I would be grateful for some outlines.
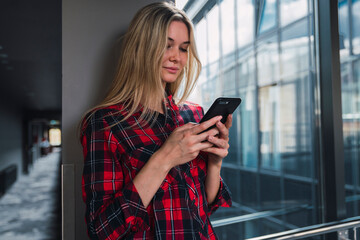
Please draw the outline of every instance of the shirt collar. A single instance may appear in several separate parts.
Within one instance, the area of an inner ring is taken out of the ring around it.
[[[178,110],[178,106],[177,106],[173,97],[173,95],[169,94],[171,95],[167,95],[165,99],[165,104],[166,108],[175,109],[173,110]]]

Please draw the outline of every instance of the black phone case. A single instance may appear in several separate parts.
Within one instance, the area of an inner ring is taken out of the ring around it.
[[[201,120],[200,123],[201,123],[210,119],[216,116],[222,115],[221,123],[225,123],[229,114],[232,114],[239,105],[241,102],[241,98],[233,98],[221,97],[216,99],[204,116]]]

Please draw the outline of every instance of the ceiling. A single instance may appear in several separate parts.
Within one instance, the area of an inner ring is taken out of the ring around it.
[[[61,0],[35,0],[31,1],[25,0],[2,0],[0,10],[0,79],[1,83],[0,92],[0,97],[1,103],[19,108],[24,111],[35,112],[61,112],[61,90],[62,86],[61,47]]]

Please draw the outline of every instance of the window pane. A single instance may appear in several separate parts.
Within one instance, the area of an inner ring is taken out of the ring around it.
[[[349,217],[358,216],[360,213],[360,201],[358,196],[360,195],[360,179],[359,175],[360,171],[360,108],[360,59],[353,63],[353,70],[350,63],[343,63],[341,68],[342,82],[342,95],[343,117],[344,154],[345,164],[345,175],[346,193],[347,215]]]
[[[280,130],[280,142],[279,147],[282,165],[284,173],[298,176],[315,178],[314,162],[315,160],[312,144],[312,134],[311,111],[308,107],[312,105],[310,100],[312,92],[309,88],[309,82],[310,80],[307,72],[303,72],[302,74],[296,74],[292,77],[286,80],[286,84],[282,85],[280,89],[280,109],[279,114]]]
[[[222,79],[221,82],[223,82],[223,90],[224,92],[228,92],[232,90],[236,89],[235,80],[236,80],[235,76],[236,72],[235,66],[227,69],[226,69],[222,75]]]
[[[196,43],[197,49],[202,65],[205,66],[208,64],[208,60],[207,41],[207,36],[206,19],[203,18],[196,26]]]
[[[258,166],[258,151],[257,142],[257,102],[255,75],[255,60],[253,48],[248,48],[247,51],[243,51],[239,53],[239,58],[237,61],[236,70],[235,81],[237,82],[238,92],[238,96],[242,98],[242,103],[240,106],[240,115],[236,122],[237,126],[240,126],[236,133],[239,141],[237,146],[229,146],[237,150],[240,161],[239,165],[254,168]]]
[[[216,98],[216,91],[213,90],[216,89],[216,84],[215,79],[209,79],[209,78],[202,84],[201,85],[202,99],[202,103],[205,111],[210,107],[212,103]]]
[[[256,96],[255,92],[256,90],[254,86],[250,86],[247,88],[242,90],[239,95],[243,97],[243,103],[240,107],[240,129],[237,131],[241,134],[237,134],[241,137],[240,142],[240,149],[237,150],[241,153],[241,166],[248,168],[256,168],[258,165],[258,145],[253,143],[258,143],[257,123],[257,110],[255,107],[256,100]]]
[[[220,7],[221,11],[221,22],[222,44],[222,49],[224,57],[225,59],[230,53],[234,52],[235,48],[235,27],[234,22],[235,24],[234,15],[234,0],[225,0],[221,3]]]
[[[340,0],[339,3],[338,16],[339,14],[339,32],[340,40],[339,38],[340,52],[341,56],[344,57],[349,55],[349,28],[348,0]]]
[[[307,0],[280,0],[281,20],[281,24],[282,26],[287,25],[287,24],[303,17],[306,16],[306,15],[308,11]]]
[[[279,53],[277,37],[275,36],[266,39],[258,43],[258,47],[257,66],[261,66],[258,70],[258,81],[259,85],[265,85],[269,84],[273,82],[279,78]]]
[[[253,144],[258,142],[257,112],[257,90],[255,80],[255,63],[254,56],[250,55],[241,59],[239,65],[237,66],[239,73],[239,94],[243,101],[243,102],[240,106],[240,129],[238,135],[241,136],[240,141],[240,147],[238,147],[238,151],[240,151],[241,165],[248,168],[256,168],[258,165],[258,144]],[[255,54],[252,51],[251,54]]]
[[[309,69],[309,53],[310,55],[309,46],[309,40],[308,19],[304,19],[288,28],[282,32],[281,37],[281,72],[283,76],[284,76],[298,72],[305,71]]]
[[[241,47],[247,44],[252,42],[253,40],[255,26],[254,21],[255,21],[254,16],[254,1],[252,0],[237,0],[237,38],[238,46]]]
[[[279,126],[276,118],[278,109],[279,109],[278,104],[277,96],[279,95],[277,87],[265,87],[260,89],[259,90],[259,108],[260,112],[259,116],[260,122],[259,128],[260,134],[260,149],[261,167],[267,169],[280,170],[280,164],[278,144],[279,144],[279,130],[278,128]]]
[[[360,54],[360,0],[353,0],[351,6],[350,1],[342,0],[339,3],[339,19],[340,49],[342,92],[342,106],[343,128],[344,147],[346,203],[347,217],[359,216],[360,212],[360,202],[359,197],[360,193],[359,189],[360,185],[360,137],[360,57],[355,55],[350,57],[350,38],[349,40],[350,30],[349,28],[352,24],[352,42],[353,54]],[[352,18],[349,18],[349,12],[352,12]]]
[[[211,64],[219,60],[220,55],[219,46],[219,36],[220,38],[219,31],[219,10],[217,5],[215,5],[210,11],[207,17],[208,21],[208,30],[209,36],[208,34],[209,44],[209,63]]]
[[[255,71],[256,73],[255,63],[254,50],[252,46],[247,48],[247,51],[241,51],[239,54],[239,59],[237,60],[238,64],[237,68],[239,69],[239,76],[237,80],[239,82],[239,86],[242,88],[247,88],[248,86],[252,86],[256,84],[255,79]]]
[[[276,0],[264,0],[263,3],[261,11],[259,28],[259,32],[262,33],[276,26]]]
[[[55,146],[60,146],[61,144],[61,130],[58,128],[51,128],[49,131],[49,141],[50,145]]]
[[[188,100],[199,104],[202,105],[202,93],[201,84],[206,81],[206,80],[208,73],[209,66],[208,65],[208,48],[207,41],[208,43],[207,33],[206,18],[202,18],[195,26],[195,37],[196,45],[198,53],[202,66],[202,70],[196,85],[193,91],[190,95]]]
[[[353,0],[352,8],[352,12],[353,16],[352,15],[353,26],[352,31],[353,29],[353,50],[354,54],[360,54],[360,0]]]
[[[183,8],[186,4],[188,1],[189,0],[176,0],[175,3],[177,8],[182,9],[183,9]]]

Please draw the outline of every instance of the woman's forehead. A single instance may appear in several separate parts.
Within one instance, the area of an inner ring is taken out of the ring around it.
[[[168,30],[168,39],[175,42],[182,43],[189,43],[189,33],[188,28],[185,23],[184,23],[181,21],[174,21],[170,23]]]

